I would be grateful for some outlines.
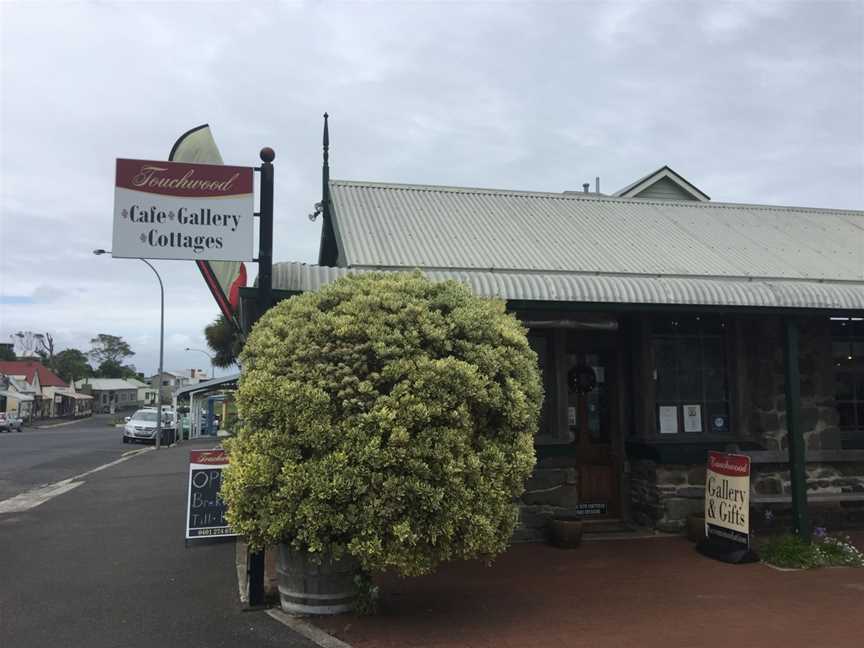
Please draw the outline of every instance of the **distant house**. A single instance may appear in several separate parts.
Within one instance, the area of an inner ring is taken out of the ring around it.
[[[36,390],[22,378],[17,378],[4,374],[0,374],[0,411],[16,415],[24,420],[31,420],[33,416],[33,409],[35,400]]]
[[[130,384],[137,386],[137,401],[143,406],[155,405],[156,404],[158,392],[156,387],[135,378],[129,378],[125,380]]]
[[[113,410],[134,409],[142,405],[138,398],[139,386],[124,379],[112,378],[86,378],[75,382],[75,388],[86,394],[91,395],[94,399],[94,411],[101,412],[109,412]]]
[[[29,418],[60,416],[62,411],[62,394],[59,402],[54,396],[58,393],[68,389],[68,384],[37,360],[16,360],[14,361],[0,361],[0,374],[15,380],[18,387],[11,387],[17,393],[32,396],[32,401],[23,401],[13,398],[17,402],[32,402],[29,407],[24,408],[28,410]],[[7,408],[10,407],[7,396]]]
[[[197,384],[208,379],[207,373],[200,369],[186,369],[178,371],[163,371],[160,381],[160,374],[154,374],[150,379],[150,384],[153,389],[157,389],[161,387],[163,403],[170,403],[173,399],[175,392],[179,389],[191,385]]]

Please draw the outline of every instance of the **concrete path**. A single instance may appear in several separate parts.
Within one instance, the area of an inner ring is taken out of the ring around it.
[[[244,612],[239,605],[233,542],[184,548],[183,531],[188,452],[191,444],[150,452],[82,477],[79,486],[23,511],[0,515],[0,646],[11,648],[207,647],[308,648],[314,645],[262,612]],[[119,450],[129,450],[112,429]],[[212,447],[212,441],[195,446]]]

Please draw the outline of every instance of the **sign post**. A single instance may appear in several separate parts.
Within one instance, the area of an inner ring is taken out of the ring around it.
[[[706,471],[705,496],[705,539],[696,547],[701,553],[725,562],[736,563],[754,562],[759,559],[750,548],[750,513],[749,509],[750,489],[750,458],[745,455],[732,454],[710,451]]]

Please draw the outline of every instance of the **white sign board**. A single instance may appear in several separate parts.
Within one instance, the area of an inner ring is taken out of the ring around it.
[[[240,261],[252,261],[254,224],[253,171],[252,167],[239,167],[140,160],[117,159],[112,256],[126,258]]]
[[[706,531],[709,536],[715,536],[749,545],[750,458],[745,455],[730,454],[710,451],[706,473],[705,500],[705,513]]]
[[[702,432],[702,416],[701,405],[687,405],[683,405],[684,421],[684,432]]]
[[[659,424],[661,434],[678,434],[678,419],[677,406],[659,406]]]

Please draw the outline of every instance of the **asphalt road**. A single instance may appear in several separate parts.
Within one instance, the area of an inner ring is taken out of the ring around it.
[[[137,446],[122,445],[122,430],[111,425],[112,415],[93,416],[68,425],[42,429],[25,426],[22,433],[0,433],[0,501],[37,486],[62,480],[76,475],[119,458],[125,452]]]
[[[0,644],[4,648],[75,647],[88,648],[213,647],[310,648],[314,645],[260,611],[244,612],[239,601],[233,541],[186,547],[183,538],[189,450],[194,447],[212,447],[213,440],[137,454],[123,462],[82,478],[82,484],[28,510],[0,513]],[[133,447],[121,444],[120,431],[95,420],[49,430],[29,430],[19,435],[0,435],[0,467],[6,495],[17,495],[16,489],[65,479],[117,459]]]

